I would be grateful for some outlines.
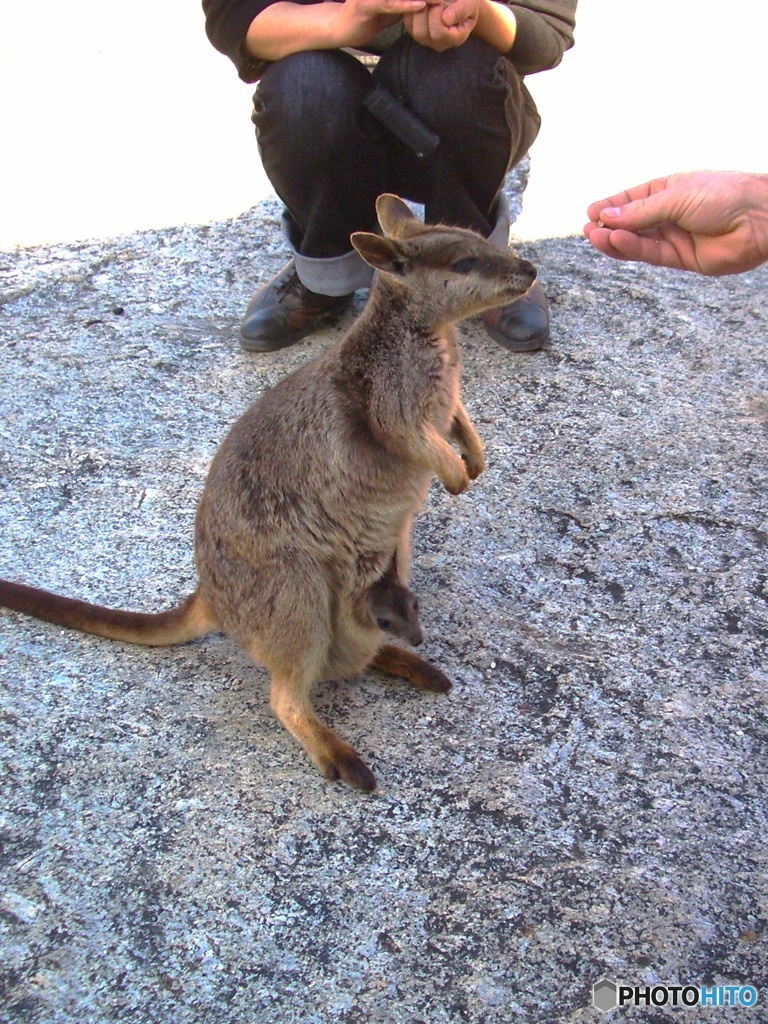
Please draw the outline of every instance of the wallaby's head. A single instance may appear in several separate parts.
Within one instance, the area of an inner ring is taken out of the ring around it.
[[[410,297],[435,324],[460,320],[488,309],[508,303],[522,296],[535,281],[536,271],[532,264],[495,248],[477,233],[462,228],[422,224],[402,199],[390,194],[383,194],[377,199],[376,210],[384,236],[363,232],[352,233],[351,242],[363,259],[384,276],[410,292]]]
[[[391,577],[385,577],[371,588],[367,600],[368,611],[380,629],[387,633],[405,639],[415,647],[424,641],[419,618],[419,604],[416,595],[403,585]]]

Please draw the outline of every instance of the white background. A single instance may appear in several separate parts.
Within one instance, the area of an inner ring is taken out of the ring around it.
[[[6,4],[0,16],[0,247],[108,236],[143,228],[213,221],[237,215],[271,192],[259,163],[249,118],[252,88],[240,82],[232,65],[209,45],[198,0],[67,0],[40,0],[33,4]],[[768,5],[743,0],[717,5],[685,0],[580,0],[575,47],[557,70],[528,79],[545,124],[532,152],[532,174],[516,236],[531,238],[580,232],[587,203],[657,175],[699,167],[768,170],[768,132],[766,128]]]

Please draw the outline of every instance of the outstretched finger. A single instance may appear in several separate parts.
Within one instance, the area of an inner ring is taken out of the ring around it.
[[[605,255],[618,260],[630,259],[614,247],[611,241],[611,235],[616,233],[607,228],[599,227],[593,220],[584,227],[584,232],[591,244],[597,249]]]
[[[690,260],[685,258],[685,233],[671,237],[655,232],[647,234],[640,234],[618,229],[609,231],[609,244],[623,259],[642,262],[655,266],[660,266],[672,269],[690,269]]]
[[[629,202],[626,192],[611,198],[607,198],[591,203],[587,210],[587,214],[591,221],[596,222],[600,220],[603,210],[607,208],[617,208]]]
[[[669,177],[663,177],[632,187],[613,196],[593,203],[589,206],[587,213],[591,220],[599,221],[604,210],[622,210],[630,204],[645,200],[662,192],[668,187]]]

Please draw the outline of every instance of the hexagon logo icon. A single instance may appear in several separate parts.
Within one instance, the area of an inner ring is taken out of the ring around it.
[[[601,1012],[607,1012],[613,1009],[618,1005],[617,991],[617,985],[607,979],[603,978],[593,984],[593,1005]]]

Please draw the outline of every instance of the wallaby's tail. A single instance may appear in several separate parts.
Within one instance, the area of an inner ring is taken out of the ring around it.
[[[113,640],[150,646],[181,644],[219,629],[215,616],[203,598],[196,591],[178,606],[168,611],[156,614],[131,612],[107,608],[54,594],[44,590],[0,579],[0,606],[24,613],[49,623]]]

